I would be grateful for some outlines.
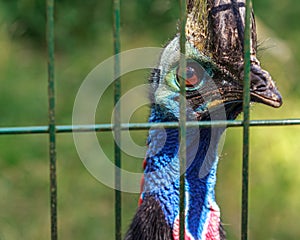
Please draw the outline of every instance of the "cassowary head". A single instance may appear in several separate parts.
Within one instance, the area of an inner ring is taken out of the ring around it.
[[[224,107],[228,119],[233,119],[242,111],[243,86],[244,70],[243,72],[244,60],[244,32],[245,4],[243,0],[223,0],[219,1],[209,0],[189,0],[187,6],[188,12],[185,33],[186,31],[186,77],[185,79],[187,104],[190,110],[189,118],[195,120],[200,120],[204,119],[215,110]],[[179,69],[179,61],[181,57],[180,51],[179,36],[176,36],[166,47],[162,54],[159,64],[159,77],[152,78],[153,94],[153,101],[168,108],[178,118],[180,83],[182,69]],[[251,21],[251,86],[250,91],[251,97],[251,101],[258,102],[274,107],[280,107],[282,103],[281,97],[270,74],[261,68],[260,63],[256,57],[257,49],[256,27],[254,17],[252,12]]]

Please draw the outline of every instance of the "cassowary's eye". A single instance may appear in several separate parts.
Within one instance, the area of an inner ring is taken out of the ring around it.
[[[190,63],[188,62],[186,67],[185,78],[185,84],[187,88],[187,90],[190,89],[198,87],[199,83],[200,84],[203,77],[203,70],[199,65],[198,63],[190,62]],[[180,68],[178,67],[176,76],[178,84],[180,85],[180,81],[182,78],[181,74],[182,72]]]
[[[187,87],[193,87],[193,86],[198,84],[200,81],[200,80],[195,71],[195,69],[189,66],[186,69],[186,78],[185,82]]]

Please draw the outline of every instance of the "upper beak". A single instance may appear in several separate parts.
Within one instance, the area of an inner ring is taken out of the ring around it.
[[[252,66],[251,64],[251,81],[250,86],[251,100],[255,102],[259,102],[277,108],[281,106],[282,104],[282,99],[281,95],[277,89],[273,80],[269,73],[261,68],[260,65],[253,64]]]

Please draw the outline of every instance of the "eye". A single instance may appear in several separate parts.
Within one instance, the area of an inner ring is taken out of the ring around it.
[[[185,74],[185,84],[187,88],[187,89],[196,88],[200,83],[202,79],[203,75],[203,71],[201,67],[200,67],[198,63],[187,63]],[[178,66],[177,70],[177,74],[176,75],[178,84],[180,85],[180,81],[182,78],[181,74],[180,73],[182,72],[180,68]]]
[[[193,67],[187,66],[186,69],[186,78],[185,82],[187,87],[192,87],[199,84],[200,80],[196,73],[195,69]]]

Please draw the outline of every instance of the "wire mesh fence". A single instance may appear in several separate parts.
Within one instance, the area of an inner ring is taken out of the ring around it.
[[[113,131],[116,142],[120,142],[120,134],[122,130],[147,130],[153,126],[151,123],[124,123],[120,122],[120,109],[115,109],[114,124],[76,125],[57,125],[55,112],[56,108],[55,103],[56,98],[55,87],[54,62],[55,62],[54,52],[55,52],[54,46],[55,42],[54,26],[55,0],[46,0],[47,6],[46,10],[47,20],[46,31],[47,29],[48,65],[48,114],[49,126],[7,127],[0,127],[0,135],[29,134],[49,134],[49,159],[50,179],[49,179],[50,193],[51,239],[58,240],[57,219],[57,189],[56,156],[56,135],[61,133],[84,132],[94,132]],[[300,125],[300,119],[259,120],[250,120],[250,18],[250,10],[251,1],[249,0],[247,2],[245,37],[245,68],[244,89],[243,120],[198,122],[186,122],[184,104],[182,104],[180,123],[175,122],[156,124],[154,125],[168,128],[181,128],[181,137],[185,138],[185,127],[190,126],[209,127],[214,126],[239,127],[243,128],[243,164],[242,173],[243,177],[242,192],[242,204],[241,239],[245,240],[248,239],[248,215],[249,153],[250,146],[249,141],[249,131],[250,127],[287,126]],[[115,76],[120,76],[120,60],[118,55],[121,51],[120,40],[120,16],[121,12],[119,0],[114,0],[112,13],[114,21],[113,21],[115,64]],[[118,240],[122,239],[122,227],[121,218],[122,207],[121,191],[115,189],[115,239]],[[114,100],[115,104],[119,102],[121,94],[120,77],[114,82]],[[115,150],[114,154],[115,164],[118,168],[121,168],[121,150],[119,145],[115,144]],[[179,5],[181,9],[181,14],[180,19],[184,29],[185,9],[185,1],[179,1]],[[116,169],[115,176],[115,184],[120,186],[122,181],[120,172]],[[181,216],[184,216],[184,194],[181,194]],[[183,192],[184,186],[184,177],[181,178],[181,192]],[[183,160],[185,155],[184,146],[181,155]],[[180,224],[180,229],[184,229],[184,220]],[[181,239],[184,239],[184,231],[181,231]],[[181,164],[185,164],[184,160]],[[183,91],[182,96],[185,96]]]

